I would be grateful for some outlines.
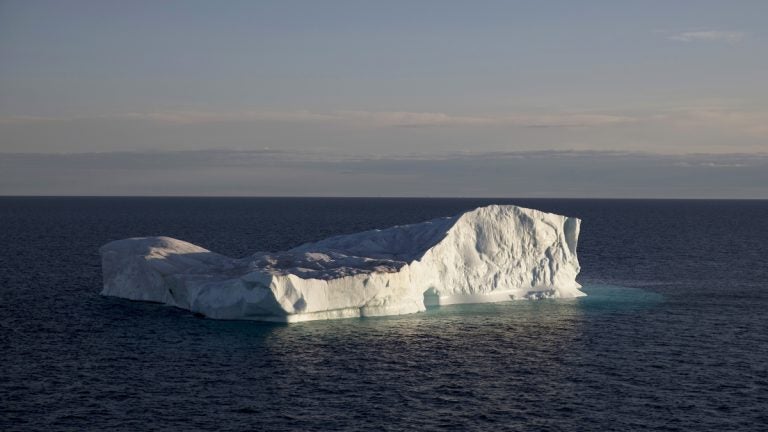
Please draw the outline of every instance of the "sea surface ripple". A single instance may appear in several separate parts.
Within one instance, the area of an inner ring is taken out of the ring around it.
[[[382,199],[194,198],[0,198],[0,430],[275,430],[353,431],[358,430],[568,430],[621,431],[768,430],[768,201]],[[579,255],[587,298],[448,306],[413,315],[281,325],[204,319],[174,308],[99,296],[101,281],[98,247],[108,241],[132,236],[169,235],[234,257],[260,250],[281,250],[331,235],[421,221],[490,203],[513,203],[583,218]]]

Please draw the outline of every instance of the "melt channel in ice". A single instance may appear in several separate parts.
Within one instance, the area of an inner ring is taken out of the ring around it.
[[[491,205],[453,216],[420,223],[333,237],[280,252],[259,252],[245,258],[233,259],[186,242],[166,237],[144,237],[113,241],[101,247],[104,287],[101,294],[135,300],[164,303],[217,319],[240,319],[285,322],[405,314],[424,311],[426,307],[450,304],[506,301],[514,299],[564,298],[583,296],[575,279],[579,271],[576,249],[580,226],[580,219],[509,205]]]

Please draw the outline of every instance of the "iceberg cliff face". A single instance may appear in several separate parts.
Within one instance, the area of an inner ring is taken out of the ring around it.
[[[219,319],[243,319],[286,322],[325,319],[403,314],[424,311],[426,307],[449,304],[504,301],[514,299],[552,297],[574,297],[583,295],[575,279],[579,271],[576,249],[580,225],[579,219],[513,206],[492,205],[454,216],[420,223],[333,237],[318,242],[305,244],[284,252],[262,253],[239,259],[232,259],[186,242],[166,237],[133,238],[111,242],[101,248],[104,283],[102,294],[130,299],[164,303]]]

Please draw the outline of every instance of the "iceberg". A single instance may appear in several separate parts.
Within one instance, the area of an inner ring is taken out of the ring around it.
[[[451,304],[507,301],[518,299],[565,298],[583,296],[576,278],[580,269],[576,252],[580,219],[509,205],[491,205],[453,216],[418,223],[331,237],[280,252],[259,252],[243,258],[229,258],[190,243],[167,237],[132,238],[110,242],[100,248],[104,285],[102,295],[168,304],[216,319],[238,319],[283,322],[406,314],[425,311],[427,307]]]

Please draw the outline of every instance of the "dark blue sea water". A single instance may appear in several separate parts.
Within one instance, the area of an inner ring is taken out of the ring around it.
[[[545,430],[554,431],[665,430],[768,430],[768,201],[364,199],[70,198],[0,198],[0,430]],[[425,220],[490,203],[513,203],[583,218],[578,254],[583,268],[580,278],[590,296],[581,299],[529,301],[444,307],[416,315],[281,325],[201,319],[175,308],[102,297],[98,247],[108,241],[132,236],[169,235],[236,257],[258,250],[284,249],[331,235]]]

